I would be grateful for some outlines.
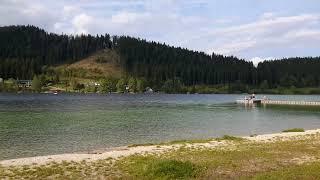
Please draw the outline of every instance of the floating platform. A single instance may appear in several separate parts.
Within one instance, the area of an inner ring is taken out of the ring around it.
[[[263,104],[280,105],[294,105],[311,106],[320,106],[320,102],[318,101],[287,101],[279,100],[281,101],[277,100],[262,100],[261,103]]]
[[[239,104],[255,104],[272,105],[293,105],[310,106],[320,106],[320,101],[293,101],[277,100],[259,99],[246,99],[240,100],[242,99],[235,101]]]
[[[263,101],[260,99],[244,99],[242,100],[237,100],[236,102],[240,104],[259,104]]]

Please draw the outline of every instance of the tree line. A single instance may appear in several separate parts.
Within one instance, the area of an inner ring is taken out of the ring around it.
[[[269,61],[265,61],[259,64],[257,68],[258,75],[257,80],[260,84],[266,88],[274,88],[278,86],[287,87],[292,87],[290,86],[299,87],[315,87],[320,86],[320,57],[297,57],[293,58],[286,58],[278,60]]]
[[[247,90],[248,86],[265,89],[269,88],[286,87],[318,87],[320,84],[320,57],[290,58],[262,62],[256,67],[251,63],[233,56],[226,56],[215,54],[209,55],[202,52],[188,50],[183,48],[170,46],[163,43],[151,42],[142,39],[125,36],[110,36],[109,34],[92,36],[93,35],[60,35],[52,33],[48,33],[42,29],[32,26],[7,26],[5,27],[0,27],[0,77],[7,79],[11,78],[18,79],[31,79],[36,75],[47,73],[46,67],[75,62],[96,52],[103,49],[111,49],[117,52],[121,58],[119,64],[125,71],[127,77],[132,77],[137,80],[143,79],[143,83],[155,89],[166,89],[166,91],[180,91],[182,86],[194,88],[205,85],[212,86],[230,87],[236,90],[242,89]],[[113,83],[112,87],[116,88],[117,83],[129,84],[129,78],[125,80]],[[109,89],[109,85],[105,85],[106,89]]]
[[[88,35],[58,35],[53,33],[49,33],[37,27],[27,25],[29,26],[12,26],[0,27],[0,77],[7,79],[9,78],[30,79],[36,74],[41,74],[43,65],[56,65],[66,63],[71,63],[81,59],[99,50],[111,47],[110,35],[107,34],[103,36],[101,35],[94,36]]]
[[[125,68],[126,71],[135,76],[140,77],[146,77],[151,83],[154,86],[160,85],[167,80],[172,80],[178,77],[185,85],[190,86],[200,84],[207,84],[211,85],[216,84],[227,84],[236,82],[240,82],[246,84],[251,84],[255,83],[253,78],[256,72],[252,63],[232,56],[225,56],[213,54],[211,56],[201,52],[186,50],[188,49],[177,48],[163,44],[157,43],[125,36],[114,37],[113,40],[116,51],[121,55],[121,66]]]

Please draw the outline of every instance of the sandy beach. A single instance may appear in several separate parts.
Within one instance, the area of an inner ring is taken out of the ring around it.
[[[90,153],[74,153],[54,155],[41,156],[22,158],[15,159],[5,160],[0,161],[0,166],[11,166],[34,165],[44,165],[53,162],[59,163],[65,161],[69,162],[74,161],[74,162],[89,161],[95,161],[105,159],[115,159],[132,155],[136,154],[157,153],[161,153],[176,149],[177,149],[183,146],[197,148],[221,148],[230,146],[233,143],[227,140],[222,140],[214,139],[205,143],[185,143],[179,144],[157,145],[142,145],[134,147],[122,147],[114,148],[110,150],[103,151]],[[277,133],[260,135],[250,136],[241,137],[249,141],[256,142],[269,142],[282,140],[301,139],[309,135],[312,135],[320,133],[320,128],[315,130],[307,130],[304,132],[299,132]]]

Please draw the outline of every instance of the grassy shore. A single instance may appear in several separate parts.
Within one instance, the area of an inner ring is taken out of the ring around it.
[[[83,159],[80,161],[63,161],[59,162],[51,161],[45,164],[11,165],[12,166],[2,165],[0,168],[0,179],[4,178],[21,179],[64,179],[320,179],[320,131],[293,132],[283,133],[276,135],[260,135],[242,138],[230,136],[209,140],[183,141],[168,143],[157,145],[152,145],[156,149],[162,149],[162,151],[147,151],[143,153],[135,153],[125,156],[120,156],[116,158],[107,158],[95,160]],[[128,147],[130,149],[151,147],[151,145],[146,146]]]

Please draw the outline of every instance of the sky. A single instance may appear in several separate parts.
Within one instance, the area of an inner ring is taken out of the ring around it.
[[[51,32],[69,34],[94,34],[129,35],[153,41],[165,42],[167,44],[204,52],[209,54],[213,52],[217,54],[232,55],[252,61],[256,63],[264,59],[301,56],[320,56],[320,0],[314,0],[0,0],[0,26],[11,25],[34,25]]]

